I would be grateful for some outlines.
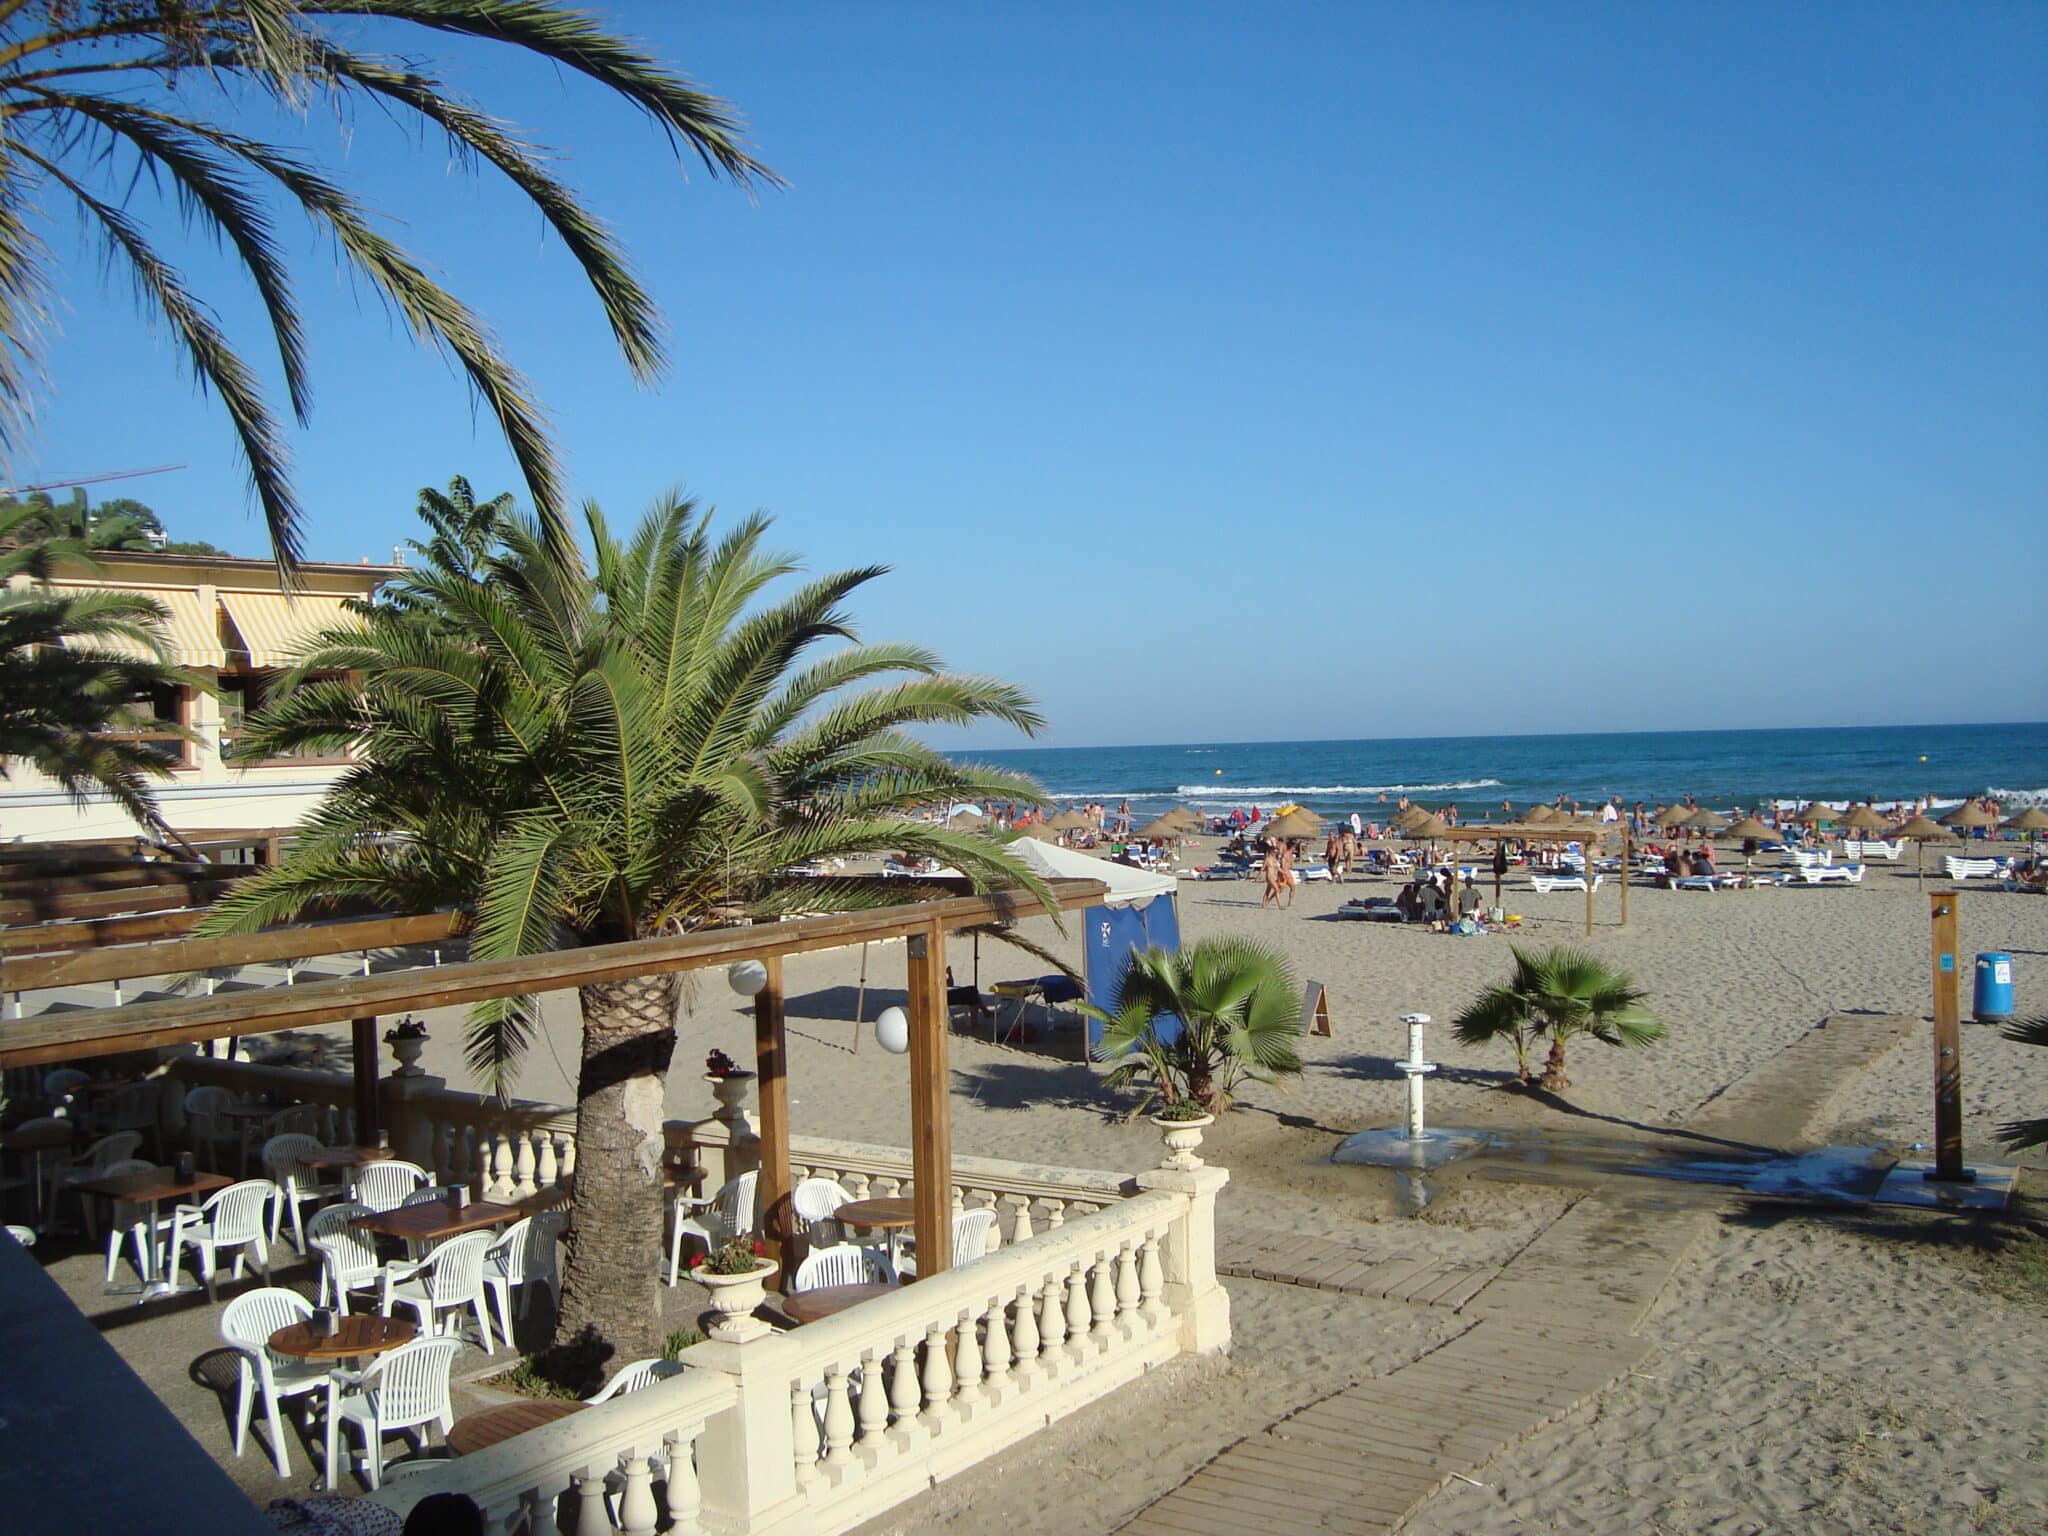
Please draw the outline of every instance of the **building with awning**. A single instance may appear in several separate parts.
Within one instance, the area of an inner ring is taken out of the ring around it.
[[[350,600],[367,600],[402,568],[388,565],[309,563],[298,568],[297,587],[287,592],[270,560],[146,552],[110,552],[97,556],[98,572],[60,562],[50,584],[58,591],[109,590],[147,594],[166,609],[163,632],[171,659],[205,679],[212,689],[176,688],[131,701],[122,734],[160,749],[172,765],[172,776],[156,785],[160,806],[168,822],[182,834],[290,828],[304,818],[348,765],[350,759],[297,756],[246,763],[227,760],[246,719],[263,705],[281,673],[312,638],[346,620]],[[0,841],[118,840],[136,831],[126,813],[112,801],[96,799],[82,809],[25,763],[10,763],[0,786]],[[137,649],[115,642],[99,642],[111,649]]]

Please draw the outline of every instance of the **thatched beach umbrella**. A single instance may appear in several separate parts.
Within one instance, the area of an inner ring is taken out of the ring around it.
[[[1977,801],[1969,800],[1939,820],[1942,825],[1952,829],[1973,830],[1997,826],[1997,818]]]
[[[1323,821],[1313,813],[1298,808],[1270,821],[1261,829],[1268,839],[1287,839],[1310,838],[1323,834]]]
[[[1777,836],[1776,828],[1754,816],[1747,816],[1721,829],[1719,835],[1732,840],[1739,840],[1744,844],[1745,875],[1752,869],[1754,848],[1757,842]]]
[[[964,809],[957,812],[948,820],[947,825],[951,830],[966,831],[980,831],[991,825],[990,818]]]
[[[1818,801],[1812,801],[1795,817],[1798,822],[1811,827],[1817,827],[1838,822],[1841,818],[1833,808]]]
[[[2029,841],[2037,841],[2039,832],[2048,831],[2048,810],[2040,806],[2031,806],[2003,822],[2004,829],[2029,834]]]
[[[1686,826],[1697,812],[1698,808],[1688,807],[1682,804],[1673,804],[1658,815],[1658,824],[1668,830]]]
[[[1889,829],[1890,824],[1885,817],[1868,804],[1853,805],[1838,825],[1842,831],[1871,832],[1881,832]]]
[[[1895,830],[1895,836],[1914,840],[1916,844],[1916,886],[1924,886],[1924,842],[1931,840],[1953,840],[1953,834],[1945,827],[1921,814]]]
[[[1531,806],[1527,813],[1519,819],[1526,825],[1543,825],[1555,820],[1557,813],[1550,806],[1539,803]]]
[[[1052,817],[1047,824],[1056,832],[1091,829],[1096,825],[1091,818],[1079,810],[1071,808]]]
[[[1410,828],[1431,818],[1431,813],[1422,807],[1413,805],[1396,814],[1390,821],[1390,826],[1397,832],[1405,836]]]
[[[1206,828],[1208,822],[1201,814],[1187,807],[1175,806],[1156,819],[1162,822],[1169,822],[1184,829],[1183,835],[1199,832]]]
[[[1138,830],[1135,836],[1142,840],[1176,840],[1186,835],[1185,825],[1169,815],[1161,815]]]
[[[1023,835],[1041,841],[1058,843],[1062,835],[1061,830],[1055,828],[1048,822],[1038,821],[1023,829]]]
[[[1701,832],[1711,836],[1724,830],[1728,824],[1727,820],[1711,809],[1699,808],[1683,824],[1689,829]]]

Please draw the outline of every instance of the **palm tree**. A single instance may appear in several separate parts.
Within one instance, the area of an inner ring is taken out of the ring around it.
[[[486,501],[478,502],[466,477],[452,477],[445,493],[424,486],[418,493],[417,512],[429,530],[428,540],[407,539],[407,547],[424,560],[429,571],[443,578],[476,579],[498,543],[502,527],[514,517],[514,496],[506,491]],[[409,572],[384,584],[371,601],[350,600],[350,610],[364,613],[380,610],[412,614],[428,625],[438,622],[439,605],[432,588],[419,588]]]
[[[1104,1079],[1112,1087],[1147,1078],[1150,1088],[1139,1106],[1190,1103],[1211,1114],[1229,1108],[1236,1087],[1246,1079],[1270,1083],[1299,1074],[1303,1068],[1294,1042],[1299,1030],[1299,997],[1288,964],[1277,951],[1253,941],[1210,938],[1173,951],[1155,947],[1134,953],[1119,985],[1115,1013],[1084,1004],[1084,1011],[1104,1024],[1100,1052],[1105,1059],[1127,1058]],[[1179,1020],[1179,1030],[1158,1027],[1169,1018]]]
[[[2015,1152],[2048,1144],[2048,1117],[2012,1121],[1999,1126],[1999,1139],[2006,1149]],[[2018,1043],[2036,1046],[2048,1046],[2048,1015],[2010,1022],[2001,1031],[2003,1038]]]
[[[1567,1088],[1566,1044],[1574,1035],[1585,1034],[1610,1045],[1640,1047],[1665,1038],[1666,1027],[1641,1006],[1648,994],[1624,974],[1608,969],[1589,953],[1561,945],[1539,955],[1514,947],[1514,971],[1508,982],[1487,988],[1454,1020],[1454,1033],[1461,1044],[1478,1045],[1506,1035],[1515,1046],[1521,1083],[1530,1084],[1529,1047],[1546,1033],[1551,1040],[1547,1060],[1538,1085],[1553,1092]]]
[[[175,339],[196,380],[225,405],[281,567],[298,557],[300,513],[282,430],[251,367],[127,203],[138,183],[173,193],[179,220],[231,252],[263,303],[294,417],[304,426],[312,405],[307,341],[271,205],[296,206],[419,341],[454,358],[475,395],[498,422],[552,537],[566,533],[558,468],[542,410],[528,381],[505,359],[488,327],[385,232],[385,220],[299,152],[235,131],[235,107],[248,94],[310,119],[323,106],[343,120],[359,105],[442,134],[464,168],[487,162],[530,202],[585,273],[634,378],[650,383],[667,364],[659,312],[604,224],[547,168],[546,159],[520,128],[449,89],[414,51],[388,55],[358,47],[359,22],[404,44],[402,28],[502,45],[545,59],[622,97],[710,171],[748,188],[781,183],[740,146],[735,113],[650,55],[557,0],[216,0],[0,0],[0,455],[21,446],[52,304],[49,251],[34,230],[47,198],[65,201],[101,239],[110,265],[132,277],[138,304]]]
[[[765,590],[796,567],[761,547],[768,523],[752,516],[713,539],[708,512],[672,495],[657,502],[629,542],[614,537],[595,505],[586,507],[592,562],[523,519],[508,522],[474,580],[450,552],[436,551],[411,582],[437,611],[361,614],[314,645],[251,729],[263,754],[356,741],[365,761],[346,772],[277,868],[236,887],[201,932],[243,932],[338,896],[367,897],[395,912],[459,904],[474,910],[472,953],[489,959],[693,929],[741,916],[874,905],[894,899],[858,882],[801,879],[784,872],[809,861],[899,848],[941,859],[983,883],[1036,883],[989,838],[907,820],[909,809],[959,798],[1041,799],[1031,781],[1003,770],[957,764],[918,742],[906,728],[993,718],[1032,733],[1042,722],[1026,695],[1005,683],[947,672],[920,646],[859,643],[841,604],[883,568],[840,571],[766,601]],[[585,1373],[615,1350],[651,1354],[661,1338],[662,1099],[681,992],[676,976],[649,976],[583,988],[577,1168],[561,1322],[565,1372]],[[472,1012],[468,1056],[485,1081],[504,1086],[537,1024],[532,998],[482,1004]]]
[[[58,784],[82,808],[97,791],[111,797],[153,835],[166,834],[150,781],[169,776],[172,762],[147,744],[110,733],[135,699],[161,688],[197,685],[198,679],[169,663],[159,624],[168,616],[162,606],[144,594],[109,591],[57,591],[49,582],[59,559],[96,571],[84,540],[69,537],[12,544],[13,535],[43,512],[27,502],[0,511],[0,778],[9,760],[24,759]],[[155,721],[158,729],[183,736],[183,728]]]

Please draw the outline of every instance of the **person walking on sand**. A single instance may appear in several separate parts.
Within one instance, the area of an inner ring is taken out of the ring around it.
[[[1282,907],[1291,908],[1297,876],[1294,867],[1293,843],[1282,841],[1279,851],[1279,880]]]
[[[1265,886],[1261,902],[1262,910],[1274,904],[1279,897],[1281,876],[1279,851],[1277,845],[1269,845],[1262,858],[1261,867]]]

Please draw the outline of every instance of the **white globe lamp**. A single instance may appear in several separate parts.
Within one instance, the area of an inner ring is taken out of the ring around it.
[[[876,1043],[884,1050],[893,1054],[905,1054],[909,1048],[909,1020],[903,1008],[892,1006],[882,1010],[875,1019],[874,1032]]]
[[[764,964],[756,960],[746,960],[730,965],[727,975],[729,984],[734,992],[744,997],[755,997],[766,987],[769,975]]]

